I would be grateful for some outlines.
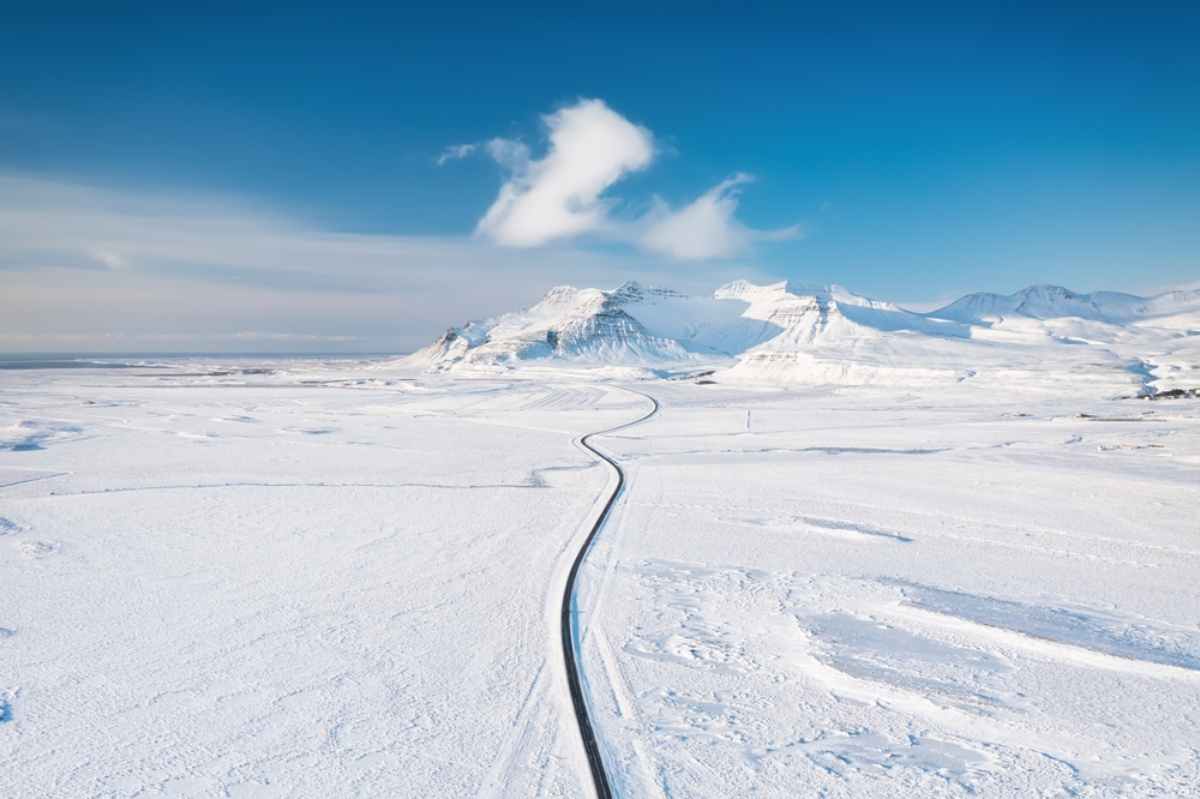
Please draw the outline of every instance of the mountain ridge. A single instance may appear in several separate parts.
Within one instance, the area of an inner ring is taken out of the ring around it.
[[[1155,381],[1185,382],[1200,374],[1200,290],[1178,290],[1147,297],[1117,292],[1080,293],[1056,285],[1033,285],[1007,295],[983,292],[968,294],[939,309],[923,313],[855,293],[837,284],[802,288],[787,281],[765,284],[739,280],[722,285],[705,297],[629,281],[611,290],[556,285],[529,308],[454,327],[403,362],[430,371],[504,371],[531,365],[628,366],[665,372],[711,364],[717,381],[856,384],[964,382],[984,374],[996,379],[1045,371],[1080,379],[1083,374],[1148,392]]]

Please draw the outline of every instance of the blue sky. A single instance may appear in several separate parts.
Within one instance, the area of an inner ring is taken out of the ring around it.
[[[407,349],[450,323],[524,304],[558,281],[603,284],[628,276],[700,290],[737,275],[847,285],[857,292],[925,304],[976,289],[1011,291],[1035,281],[1146,292],[1200,278],[1200,12],[1183,6],[938,8],[855,7],[836,12],[797,7],[787,11],[599,6],[587,13],[441,6],[436,11],[331,9],[180,12],[157,6],[121,5],[49,16],[10,10],[0,31],[0,234],[0,276],[10,287],[0,299],[0,349]],[[555,127],[581,142],[550,165]],[[468,158],[437,160],[455,145],[475,145]],[[613,116],[568,114],[592,100]],[[578,174],[609,158],[612,169],[597,177]],[[518,195],[514,205],[497,209],[503,186]],[[625,134],[628,150],[607,143]],[[569,219],[544,221],[567,207]]]

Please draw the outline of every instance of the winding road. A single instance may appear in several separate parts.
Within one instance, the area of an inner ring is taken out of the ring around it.
[[[654,397],[631,389],[623,389],[649,400],[652,406],[648,412],[636,419],[608,429],[586,434],[577,443],[584,449],[604,461],[616,474],[617,482],[574,560],[567,577],[563,594],[561,610],[561,631],[563,652],[569,688],[576,718],[589,766],[596,795],[600,799],[609,799],[613,796],[583,692],[581,674],[575,646],[574,613],[574,595],[578,572],[591,546],[606,522],[625,485],[625,474],[615,460],[591,445],[590,439],[622,430],[646,421],[659,411],[659,403]]]

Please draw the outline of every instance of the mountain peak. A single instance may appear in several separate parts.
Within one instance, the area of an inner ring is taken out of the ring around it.
[[[1054,284],[1033,284],[1015,292],[1012,296],[1043,296],[1073,298],[1082,296],[1077,293],[1065,287]]]
[[[569,302],[574,300],[580,292],[580,289],[570,285],[559,285],[551,288],[543,295],[542,302],[556,304]]]
[[[743,279],[739,279],[725,284],[714,291],[713,298],[718,300],[731,299],[738,299],[747,300],[753,298],[790,293],[790,284],[786,280],[768,284],[755,284]]]
[[[1143,351],[1127,349],[1148,341],[1155,346],[1194,346],[1188,331],[1200,328],[1200,292],[1182,291],[1147,299],[1113,292],[1079,293],[1058,285],[1036,284],[1009,294],[972,293],[933,313],[913,313],[888,302],[860,296],[837,284],[801,288],[783,280],[765,285],[739,279],[721,286],[710,297],[695,297],[629,280],[610,290],[557,285],[532,307],[449,330],[438,340],[409,359],[412,364],[435,370],[462,369],[504,370],[532,362],[561,362],[667,368],[713,363],[731,378],[768,382],[823,382],[830,383],[959,381],[989,372],[992,380],[1004,380],[1001,375],[1026,375],[1050,362],[1067,371],[1100,366],[1115,383],[1143,380],[1146,373],[1127,368]]]
[[[1102,322],[1119,323],[1142,315],[1148,303],[1146,298],[1114,292],[1079,293],[1058,285],[1048,284],[1035,284],[1008,295],[985,292],[969,294],[952,303],[928,314],[934,317],[970,323],[983,323],[1009,316],[1016,316],[1040,319],[1053,319],[1070,317]]]

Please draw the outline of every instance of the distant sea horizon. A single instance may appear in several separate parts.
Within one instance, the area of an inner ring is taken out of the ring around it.
[[[168,361],[200,358],[223,359],[238,359],[289,360],[293,359],[352,360],[368,360],[387,357],[399,357],[408,353],[382,352],[358,353],[336,352],[295,352],[291,353],[269,352],[20,352],[0,352],[0,370],[65,369],[87,368],[92,369],[106,369],[155,368],[155,361]]]

